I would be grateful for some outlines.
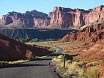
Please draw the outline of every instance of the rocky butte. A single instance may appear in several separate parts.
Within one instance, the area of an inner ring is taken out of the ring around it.
[[[100,20],[104,18],[104,5],[103,5],[96,7],[92,9],[87,10],[79,9],[75,9],[60,7],[54,7],[53,11],[48,14],[47,14],[40,12],[39,12],[35,10],[31,11],[27,11],[26,13],[10,12],[2,17],[0,20],[0,26],[3,27],[12,28],[10,27],[15,28],[49,28],[64,29],[70,28],[84,26],[82,25],[88,24],[94,22],[98,20]]]
[[[38,28],[36,27],[40,28],[38,27],[42,26],[40,27],[47,26],[49,22],[48,23],[49,20],[48,15],[44,13],[36,11],[37,10],[32,10],[34,11],[28,11],[25,13],[11,12],[10,12],[2,17],[1,22],[2,27],[13,28]]]
[[[98,7],[97,7],[93,9],[88,10],[78,9],[65,8],[61,7],[55,7],[53,11],[49,13],[51,14],[49,14],[50,20],[50,24],[51,26],[55,26],[57,28],[63,28],[61,29],[65,28],[68,28],[73,27],[80,26],[94,22],[98,20],[102,20],[100,19],[104,18],[104,6],[103,5]]]

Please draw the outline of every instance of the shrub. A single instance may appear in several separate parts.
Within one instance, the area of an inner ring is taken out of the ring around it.
[[[0,67],[3,67],[9,65],[15,64],[19,64],[30,61],[28,60],[19,60],[15,61],[0,61]]]
[[[40,41],[36,38],[32,39],[31,38],[30,42],[35,42]]]
[[[64,64],[63,59],[63,55],[61,55],[57,57],[52,59],[52,61],[55,65],[57,70],[61,72],[63,76],[64,75],[67,75],[65,76],[69,75],[73,78],[97,78],[98,76],[98,72],[96,67],[94,66],[97,65],[100,63],[96,61],[94,62],[87,63],[79,61],[79,62],[76,61],[66,60],[65,64],[66,68],[64,68],[63,64],[64,66],[63,62]],[[87,69],[85,72],[85,66],[87,66],[88,65],[93,65],[93,67],[90,67],[92,68],[88,71]]]
[[[64,59],[64,56],[62,55],[60,55],[56,58],[60,59]]]
[[[85,76],[87,78],[98,78],[98,71],[96,67],[91,67],[91,69],[86,71]]]
[[[87,63],[86,66],[95,66],[101,63],[99,62],[101,61],[92,61],[94,62]]]
[[[0,61],[0,67],[2,67],[8,64],[7,61]]]
[[[70,60],[66,60],[66,65],[68,65],[72,63],[72,61]]]

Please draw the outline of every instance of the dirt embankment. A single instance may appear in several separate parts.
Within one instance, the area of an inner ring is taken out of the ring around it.
[[[40,56],[49,54],[51,51],[49,51],[47,47],[43,47],[34,45],[34,46],[23,44],[25,43],[18,42],[5,36],[1,34],[0,35],[0,60],[3,61],[7,61],[11,60],[9,61],[15,60],[26,59],[30,59],[35,57],[36,56]]]

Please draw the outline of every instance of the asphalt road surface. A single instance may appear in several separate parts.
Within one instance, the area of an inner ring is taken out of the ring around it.
[[[48,57],[43,59],[37,60],[22,64],[18,65],[5,68],[0,68],[0,78],[59,78],[57,75],[52,69],[49,65],[49,63],[54,56],[48,56]],[[59,48],[58,52],[61,52],[62,50],[63,49]]]

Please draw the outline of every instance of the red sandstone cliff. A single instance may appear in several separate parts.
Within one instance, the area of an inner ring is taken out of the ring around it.
[[[2,18],[0,23],[5,27],[10,28],[34,28],[35,26],[35,28],[39,27],[43,27],[49,24],[49,20],[48,19],[47,14],[40,12],[39,12],[35,10],[31,11],[27,11],[26,13],[10,12],[2,17]]]
[[[100,23],[102,24],[89,25],[84,28],[83,29],[78,31],[74,31],[68,34],[59,41],[63,42],[76,41],[83,41],[92,42],[96,42],[101,40],[104,39],[104,22]]]
[[[88,10],[78,9],[65,8],[61,7],[55,7],[53,11],[51,12],[50,12],[49,16],[51,20],[50,19],[50,24],[51,26],[55,26],[55,27],[59,26],[59,28],[70,28],[70,26],[74,27],[75,26],[80,26],[94,22],[98,20],[102,20],[100,19],[104,18],[104,6],[100,6],[98,7],[97,7],[93,9]]]
[[[66,29],[70,28],[77,27],[87,24],[100,20],[104,18],[104,6],[102,5],[93,9],[88,10],[78,9],[65,8],[61,7],[54,7],[53,11],[48,14],[48,15],[44,13],[36,11],[37,10],[29,11],[28,11],[25,13],[10,12],[6,15],[4,15],[0,21],[2,25],[3,26],[8,28],[9,27],[24,28],[53,28]]]

